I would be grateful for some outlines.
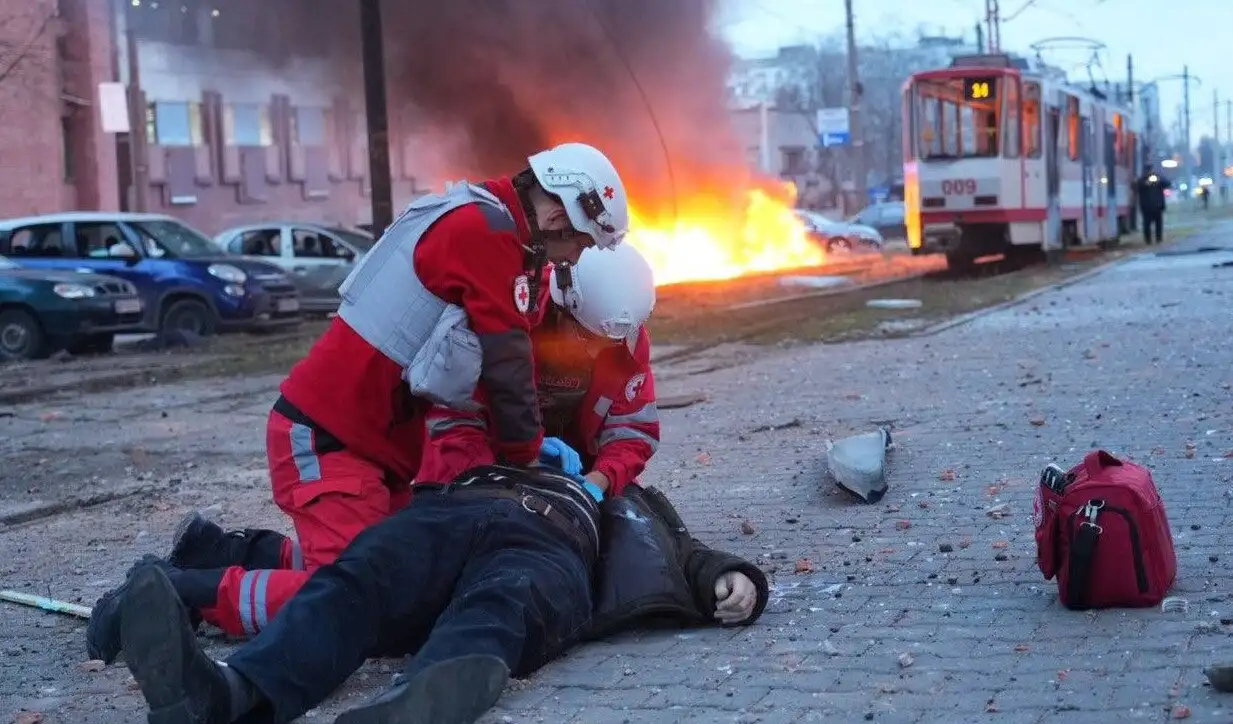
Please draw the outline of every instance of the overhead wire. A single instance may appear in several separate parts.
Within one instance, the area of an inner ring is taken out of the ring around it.
[[[674,221],[679,219],[679,205],[674,167],[666,138],[650,98],[632,66],[595,5],[598,0],[584,0],[584,5],[597,23],[616,56],[623,66],[642,100],[647,111],[649,119],[658,139],[664,158],[671,196]]]

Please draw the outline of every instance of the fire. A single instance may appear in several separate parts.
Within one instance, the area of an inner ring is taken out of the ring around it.
[[[657,286],[681,282],[730,279],[750,274],[821,265],[825,260],[825,251],[808,237],[804,226],[793,210],[791,201],[786,202],[761,189],[750,189],[745,194],[745,209],[734,209],[727,200],[717,195],[698,194],[682,200],[674,220],[671,214],[661,222],[639,212],[637,201],[631,202],[631,229],[626,239],[646,256],[655,272]],[[794,196],[796,190],[789,187],[789,193]]]

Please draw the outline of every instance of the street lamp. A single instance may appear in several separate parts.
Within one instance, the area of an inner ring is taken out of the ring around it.
[[[1180,81],[1184,84],[1184,109],[1182,121],[1183,169],[1183,175],[1188,181],[1191,162],[1190,113],[1189,92],[1191,83],[1201,87],[1202,82],[1199,77],[1189,73],[1187,67],[1182,74],[1160,76],[1143,83],[1142,88],[1158,88],[1159,82]],[[1148,139],[1152,138],[1151,118],[1148,117]]]

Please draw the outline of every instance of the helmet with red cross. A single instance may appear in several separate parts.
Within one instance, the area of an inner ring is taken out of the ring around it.
[[[584,143],[564,143],[530,156],[528,160],[536,180],[543,189],[560,200],[574,229],[590,235],[599,249],[610,249],[620,245],[629,227],[629,210],[625,187],[614,165],[601,151]]]
[[[553,268],[550,279],[549,288],[554,303],[563,308],[586,330],[599,337],[636,342],[639,330],[652,313],[656,300],[656,292],[653,270],[643,255],[630,244],[622,244],[612,249],[589,248],[582,252],[577,264],[569,267],[568,273],[558,274],[558,268]]]

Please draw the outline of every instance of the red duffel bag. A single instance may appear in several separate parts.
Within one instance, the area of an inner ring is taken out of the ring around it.
[[[1039,567],[1047,580],[1057,577],[1060,600],[1068,608],[1078,610],[1119,607],[1148,607],[1160,604],[1175,581],[1177,562],[1164,505],[1148,469],[1119,460],[1103,450],[1090,452],[1082,463],[1063,475],[1055,467],[1047,468],[1038,486],[1034,512]]]

